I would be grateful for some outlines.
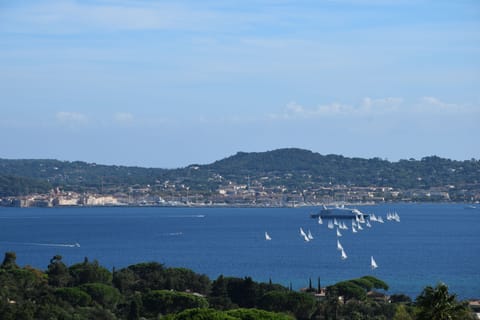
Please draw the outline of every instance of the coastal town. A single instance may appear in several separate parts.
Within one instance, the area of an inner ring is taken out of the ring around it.
[[[373,204],[389,202],[455,202],[478,203],[480,199],[480,189],[458,189],[451,185],[426,189],[399,189],[392,187],[362,187],[339,185],[316,186],[308,189],[296,190],[290,190],[284,186],[265,187],[260,180],[253,180],[248,184],[239,184],[229,181],[212,192],[195,191],[185,184],[178,185],[167,181],[160,185],[133,186],[121,191],[117,191],[106,189],[101,192],[85,192],[65,191],[58,187],[47,193],[32,194],[21,196],[8,196],[0,198],[0,205],[14,207],[54,207],[77,206],[186,206],[199,207],[206,206],[271,207],[285,207],[316,206],[324,204]]]

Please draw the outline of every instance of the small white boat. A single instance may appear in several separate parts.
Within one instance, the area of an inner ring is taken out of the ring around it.
[[[337,240],[337,250],[341,251],[342,249],[343,251],[343,247],[338,239]]]
[[[334,225],[332,221],[333,220],[329,220],[327,227],[330,229],[333,229],[334,227]]]
[[[353,233],[357,233],[357,231],[354,225],[352,225],[352,231]]]
[[[369,229],[370,228],[372,227],[369,220],[366,221],[366,225]]]
[[[383,225],[384,221],[383,219],[380,215],[378,218],[377,216],[377,222],[382,223]]]
[[[305,242],[309,242],[310,240],[309,238],[302,228],[300,226],[300,234],[303,238]]]
[[[341,237],[342,235],[337,227],[336,232],[337,237]]]
[[[265,240],[270,241],[271,239],[271,238],[267,232],[265,232]]]
[[[371,258],[371,269],[373,270],[377,268],[378,268],[378,266],[376,262],[373,257],[372,255]]]
[[[333,223],[335,226],[338,226],[338,222],[335,217]]]
[[[400,222],[400,217],[397,212],[394,212],[392,216],[392,220],[397,221],[395,222]]]
[[[323,224],[323,221],[321,217],[319,215],[318,220],[318,224],[321,224],[319,225]]]
[[[308,230],[307,236],[309,240],[313,240],[314,238],[310,230]]]
[[[344,250],[343,251],[343,247],[341,250],[341,258],[342,260],[346,260],[348,258]]]

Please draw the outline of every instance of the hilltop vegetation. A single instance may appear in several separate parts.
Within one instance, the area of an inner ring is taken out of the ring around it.
[[[302,190],[331,185],[340,185],[366,187],[379,187],[388,186],[401,189],[410,189],[415,188],[424,189],[449,186],[459,189],[478,190],[480,183],[480,161],[475,159],[462,161],[449,160],[433,156],[415,160],[414,159],[391,162],[377,158],[370,159],[350,158],[337,155],[323,155],[300,149],[281,149],[273,151],[256,153],[239,152],[235,155],[207,165],[193,165],[177,169],[165,169],[100,165],[92,163],[51,160],[14,160],[0,159],[0,196],[13,196],[44,191],[49,188],[59,187],[66,191],[108,193],[122,192],[136,186],[149,186],[153,192],[160,192],[169,184],[178,189],[187,189],[200,194],[210,194],[216,192],[221,185],[231,182],[239,184],[260,183],[265,187],[282,187],[292,190]]]
[[[240,278],[219,276],[214,282],[206,276],[184,268],[168,268],[156,262],[139,263],[111,272],[95,261],[91,262],[86,258],[82,262],[67,266],[59,255],[54,256],[45,271],[26,266],[22,268],[16,264],[16,254],[8,251],[0,267],[0,318],[5,320],[16,319],[46,319],[105,320],[126,319],[130,320],[147,319],[191,320],[213,319],[236,320],[343,319],[430,319],[471,319],[466,303],[457,301],[456,297],[448,292],[446,285],[426,288],[417,299],[417,304],[413,304],[409,297],[402,295],[391,296],[391,304],[382,294],[370,295],[372,288],[388,289],[388,285],[379,279],[369,276],[341,282],[326,288],[326,295],[314,296],[320,290],[311,286],[304,292],[297,292],[277,284],[256,282],[250,277]]]

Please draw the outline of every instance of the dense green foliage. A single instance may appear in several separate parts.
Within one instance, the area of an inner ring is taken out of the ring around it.
[[[0,319],[66,319],[80,320],[87,319],[117,319],[136,320],[140,319],[195,320],[281,320],[304,319],[393,319],[399,320],[426,319],[470,319],[465,303],[457,301],[455,296],[448,293],[446,286],[440,285],[435,288],[427,287],[417,299],[417,305],[412,305],[410,300],[398,294],[399,303],[389,303],[383,295],[372,298],[369,291],[374,288],[388,289],[387,285],[379,279],[369,276],[341,282],[327,288],[327,296],[318,298],[313,292],[294,292],[278,284],[254,282],[250,277],[240,278],[220,276],[213,282],[208,277],[183,268],[168,268],[156,262],[141,263],[110,272],[96,261],[90,262],[86,257],[83,262],[67,266],[59,255],[53,257],[45,272],[29,267],[17,266],[15,253],[7,251],[0,269]]]
[[[480,161],[475,159],[462,161],[449,160],[433,156],[416,160],[412,159],[392,162],[378,158],[369,159],[351,158],[335,155],[323,155],[300,149],[281,149],[272,151],[257,153],[248,153],[240,152],[235,155],[208,165],[193,165],[183,168],[169,170],[165,169],[99,165],[92,163],[51,160],[14,160],[0,159],[0,196],[17,195],[44,191],[50,187],[60,187],[64,190],[82,192],[87,191],[103,193],[111,193],[128,190],[136,186],[149,186],[151,191],[161,193],[168,183],[179,191],[187,187],[192,192],[207,194],[214,191],[222,184],[229,181],[245,184],[249,181],[261,181],[265,187],[284,186],[292,190],[300,190],[332,184],[355,186],[390,186],[403,189],[414,188],[426,188],[442,186],[454,186],[458,188],[478,188],[480,181]]]
[[[469,319],[469,312],[467,304],[462,302],[457,301],[456,295],[449,293],[448,288],[445,284],[439,284],[434,288],[428,285],[417,298],[416,300],[418,308],[417,320],[452,320]]]
[[[21,176],[3,175],[0,168],[0,197],[16,195],[26,195],[34,193],[45,193],[52,189],[52,185],[48,181],[41,179],[32,178],[28,176]]]

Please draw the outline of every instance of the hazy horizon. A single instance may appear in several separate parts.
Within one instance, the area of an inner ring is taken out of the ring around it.
[[[242,152],[260,152],[290,147],[300,148],[323,154],[338,154],[346,157],[379,158],[395,161],[434,155],[455,160],[479,159],[478,134],[480,119],[480,2],[473,0],[445,1],[335,0],[318,2],[282,0],[243,1],[239,2],[203,1],[63,0],[0,2],[0,132],[2,143],[1,159],[49,159],[160,168],[179,168],[194,164],[207,164]]]

